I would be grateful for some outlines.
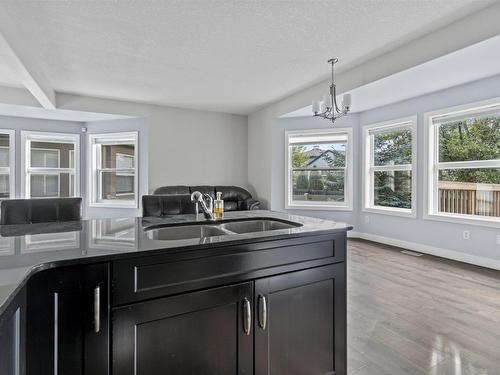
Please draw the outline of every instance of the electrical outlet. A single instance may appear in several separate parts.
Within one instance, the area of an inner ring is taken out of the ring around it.
[[[496,237],[496,244],[499,245],[500,245],[500,234],[497,234]]]
[[[364,219],[367,224],[370,222],[370,217],[367,215],[365,215]]]
[[[464,231],[463,232],[463,239],[465,240],[469,240],[470,238],[470,232],[466,230]]]

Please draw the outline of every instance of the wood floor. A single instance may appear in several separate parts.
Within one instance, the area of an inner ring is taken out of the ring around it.
[[[397,375],[402,374],[463,375],[476,374],[500,375],[500,272],[485,269],[429,256],[416,257],[401,254],[397,248],[359,240],[349,240],[348,249],[348,375]]]

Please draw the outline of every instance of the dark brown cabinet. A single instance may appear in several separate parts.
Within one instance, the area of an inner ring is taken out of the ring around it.
[[[346,322],[345,263],[331,265],[292,272],[240,284],[178,295],[116,308],[113,312],[113,372],[122,375],[190,375],[246,374],[267,375],[311,375],[346,374],[346,343],[345,326]]]
[[[97,264],[88,266],[64,268],[40,272],[31,279],[27,288],[28,306],[27,311],[26,374],[31,375],[56,375],[60,374],[85,375],[104,375],[109,373],[109,327],[108,264]]]
[[[346,356],[345,327],[346,322],[345,297],[344,263],[340,263],[281,275],[255,281],[255,303],[257,320],[255,331],[255,375],[309,375],[346,374],[345,354]]]
[[[99,263],[48,269],[35,273],[0,317],[0,374],[15,375],[322,375],[346,375],[346,306],[345,263],[346,237],[345,232],[216,247],[152,255],[142,254]]]
[[[113,313],[113,373],[123,375],[190,375],[253,374],[253,335],[252,318],[253,282],[240,284],[184,294],[136,304],[115,309]]]
[[[0,318],[0,374],[25,375],[25,362],[24,358],[25,354],[25,320],[26,311],[25,290],[18,294],[14,300]]]

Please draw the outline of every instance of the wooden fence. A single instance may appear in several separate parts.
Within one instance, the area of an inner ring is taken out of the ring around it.
[[[439,212],[464,214],[496,217],[500,217],[500,184],[482,184],[442,181],[438,184],[439,192]]]

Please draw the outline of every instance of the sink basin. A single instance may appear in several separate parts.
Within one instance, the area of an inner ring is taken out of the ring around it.
[[[170,225],[151,229],[147,229],[147,235],[150,240],[167,240],[200,239],[217,236],[264,232],[284,229],[288,229],[301,226],[301,224],[290,222],[286,222],[270,219],[251,219],[249,220],[223,222],[213,222],[206,224],[194,224],[178,225],[174,226]]]
[[[270,231],[284,229],[288,229],[300,226],[299,224],[293,223],[289,223],[273,220],[260,219],[258,220],[250,220],[231,222],[221,224],[220,227],[226,230],[237,234],[250,233]]]
[[[156,240],[175,240],[192,239],[210,237],[224,235],[228,233],[220,229],[213,225],[186,225],[184,226],[176,226],[164,227],[156,229],[149,230],[147,233],[149,239]]]

